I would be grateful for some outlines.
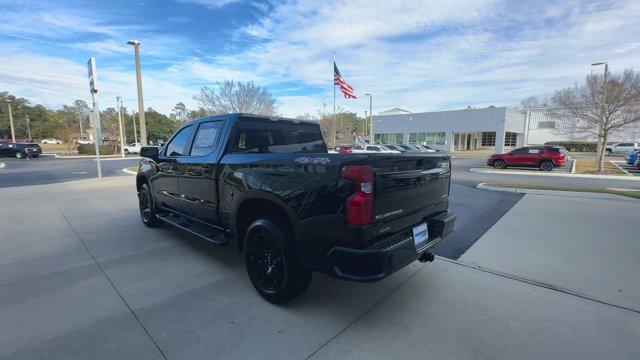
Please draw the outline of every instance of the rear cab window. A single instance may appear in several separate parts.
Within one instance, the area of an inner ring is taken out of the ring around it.
[[[209,154],[215,150],[224,122],[221,120],[216,121],[210,121],[201,123],[198,128],[196,135],[194,139],[190,154],[192,156],[204,156]]]
[[[327,153],[327,148],[318,124],[307,122],[298,122],[291,120],[281,119],[275,120],[264,118],[242,117],[237,122],[234,136],[230,151],[232,153]]]

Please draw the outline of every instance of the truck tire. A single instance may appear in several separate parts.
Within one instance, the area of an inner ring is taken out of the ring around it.
[[[540,170],[545,171],[551,171],[554,167],[554,163],[549,160],[544,160],[540,162],[539,165]]]
[[[21,151],[19,151],[15,153],[15,157],[19,159],[21,159],[25,156],[24,155]]]
[[[129,154],[129,150],[128,149],[124,149],[124,153],[128,155]]]
[[[493,167],[497,169],[504,169],[508,166],[506,166],[506,162],[503,160],[495,160],[493,164]]]
[[[307,288],[311,279],[312,271],[301,264],[294,246],[293,242],[277,224],[267,219],[258,219],[251,224],[246,232],[244,245],[245,263],[248,275],[253,285],[263,298],[272,303],[279,304],[286,303],[303,293]]]
[[[157,227],[161,225],[161,221],[157,218],[157,211],[153,197],[148,183],[143,183],[138,192],[139,203],[139,207],[141,218],[144,224],[149,227]]]
[[[606,154],[604,155],[609,156],[612,154],[612,150],[610,149],[606,149],[605,152]]]

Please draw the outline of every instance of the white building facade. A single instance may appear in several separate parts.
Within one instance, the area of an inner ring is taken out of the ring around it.
[[[407,113],[387,115],[383,113],[373,117],[373,130],[375,143],[388,144],[424,144],[440,150],[450,151],[457,150],[472,150],[491,149],[497,152],[503,152],[527,145],[542,144],[552,141],[596,141],[595,136],[582,134],[573,131],[568,127],[567,122],[553,116],[549,109],[533,110],[520,110],[503,107],[489,107],[489,108],[417,113]],[[638,141],[640,137],[640,124],[635,124],[614,135],[610,141]]]

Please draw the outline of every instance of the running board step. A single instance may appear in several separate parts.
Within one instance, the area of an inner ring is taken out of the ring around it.
[[[228,239],[224,236],[222,232],[210,226],[190,221],[168,214],[157,214],[158,218],[162,221],[170,225],[174,226],[216,245],[221,246],[228,244]]]

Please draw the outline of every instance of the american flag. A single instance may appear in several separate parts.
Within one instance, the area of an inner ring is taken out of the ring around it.
[[[354,93],[353,88],[343,80],[337,66],[335,62],[334,63],[334,86],[338,85],[344,96],[344,98],[351,99],[357,99],[357,98]]]

